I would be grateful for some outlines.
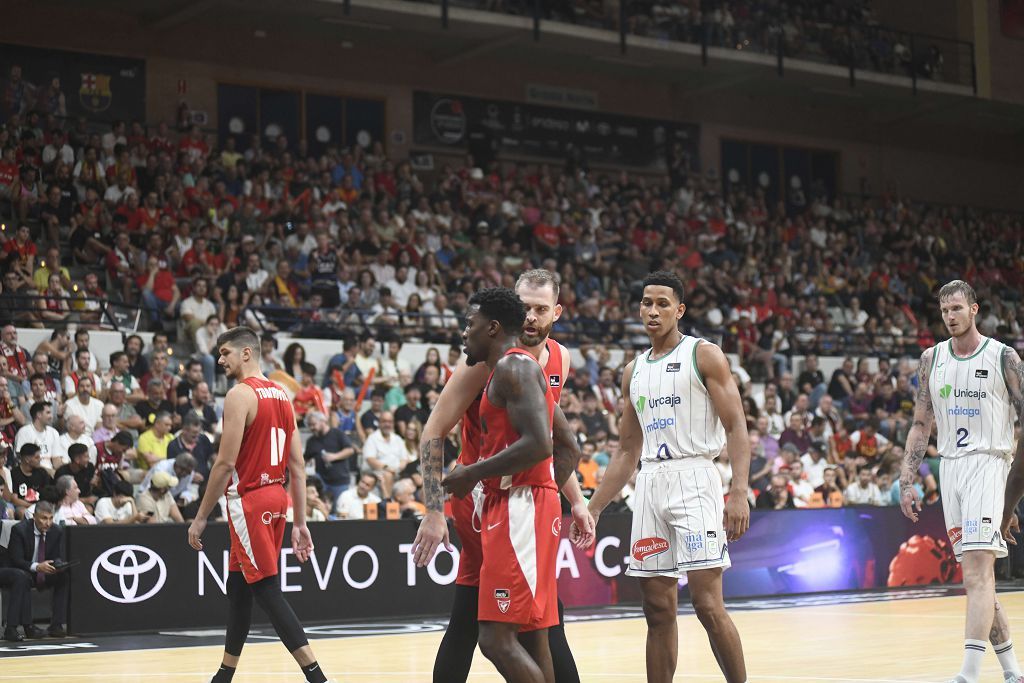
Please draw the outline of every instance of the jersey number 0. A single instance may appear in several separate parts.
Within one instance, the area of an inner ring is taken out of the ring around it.
[[[284,430],[280,428],[272,428],[270,434],[270,458],[272,467],[278,466],[284,459],[284,453],[286,442],[286,434]]]

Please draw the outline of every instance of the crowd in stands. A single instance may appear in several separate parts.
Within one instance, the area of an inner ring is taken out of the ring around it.
[[[700,44],[706,40],[709,46],[776,55],[781,45],[784,56],[848,66],[852,62],[859,69],[947,81],[943,51],[935,41],[919,36],[916,44],[908,33],[881,27],[867,0],[788,0],[784,2],[767,2],[763,0],[623,0],[611,3],[600,0],[558,0],[541,3],[542,19],[616,31],[620,31],[622,4],[626,13],[626,31],[631,34],[664,40]],[[535,4],[530,0],[449,0],[455,6],[520,15],[532,16]]]
[[[481,167],[470,157],[421,179],[408,160],[388,158],[381,143],[311,155],[304,141],[216,139],[200,130],[117,122],[98,130],[83,119],[64,121],[25,102],[4,102],[11,114],[0,131],[0,247],[3,275],[0,310],[4,391],[0,415],[10,477],[4,492],[10,513],[23,515],[39,496],[54,496],[68,519],[82,518],[80,501],[97,521],[161,522],[187,518],[216,450],[218,417],[215,398],[228,388],[214,361],[214,339],[229,326],[250,325],[264,336],[265,371],[277,373],[295,397],[297,411],[320,449],[306,450],[322,515],[356,517],[372,495],[415,515],[419,483],[416,461],[418,432],[451,369],[468,296],[482,286],[511,285],[523,268],[545,267],[560,274],[562,314],[552,333],[584,354],[562,397],[585,448],[580,477],[592,489],[616,447],[620,363],[612,363],[610,349],[643,347],[647,337],[635,318],[636,285],[651,268],[673,268],[687,280],[687,330],[715,340],[740,359],[734,368],[752,427],[754,489],[774,506],[887,500],[916,385],[911,359],[944,335],[933,299],[937,286],[956,276],[973,282],[982,303],[981,332],[1013,341],[1023,336],[1021,217],[916,204],[896,197],[857,203],[819,196],[800,208],[769,202],[762,190],[721,184],[718,174],[674,166],[662,174],[611,173],[497,162]],[[141,304],[144,324],[157,334],[148,349],[137,335],[126,338],[123,352],[99,359],[89,349],[87,330],[112,326],[102,310],[106,301]],[[310,365],[300,344],[279,351],[272,337],[279,330],[339,337],[342,350],[325,368]],[[832,378],[814,375],[813,359],[796,368],[793,356],[857,354]],[[405,367],[397,358],[402,342],[419,340],[437,344],[419,368]],[[52,329],[52,336],[33,350],[18,347],[16,326]],[[867,372],[866,355],[893,357],[882,372]],[[921,470],[922,491],[933,499],[935,470]],[[880,490],[860,486],[864,466]],[[96,517],[102,498],[110,517]]]

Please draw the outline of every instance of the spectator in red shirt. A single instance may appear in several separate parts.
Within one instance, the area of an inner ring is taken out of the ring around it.
[[[180,292],[177,286],[172,272],[154,255],[150,255],[147,260],[145,273],[137,278],[136,281],[141,291],[144,304],[149,314],[152,323],[159,329],[161,314],[168,319],[173,319],[176,314],[177,306],[180,300]]]
[[[31,239],[30,228],[26,225],[21,225],[15,234],[14,239],[8,240],[4,245],[4,249],[7,255],[16,254],[17,261],[16,266],[30,282],[35,269],[35,259],[38,251],[36,245]]]
[[[204,140],[201,129],[198,125],[194,125],[187,136],[180,141],[178,147],[179,152],[185,153],[188,160],[193,163],[201,159],[205,159],[209,153],[209,147]]]
[[[208,239],[201,235],[195,238],[191,248],[185,252],[179,265],[178,275],[182,277],[189,277],[199,275],[207,277],[214,277],[218,274],[218,270],[215,257],[208,249]]]

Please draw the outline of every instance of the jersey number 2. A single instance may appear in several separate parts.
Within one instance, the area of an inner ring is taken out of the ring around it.
[[[957,431],[957,439],[956,446],[959,448],[964,448],[968,446],[967,439],[969,435],[969,431],[965,428],[958,428]]]
[[[272,467],[279,466],[284,459],[284,453],[286,442],[286,434],[284,430],[280,428],[272,428],[270,434],[270,458]]]

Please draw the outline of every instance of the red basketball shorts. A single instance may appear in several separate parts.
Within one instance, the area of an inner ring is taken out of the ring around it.
[[[488,493],[485,499],[481,535],[484,561],[481,568],[478,617],[479,621],[492,621],[519,624],[524,631],[548,628],[559,623],[555,574],[556,557],[561,531],[561,511],[557,492],[552,488],[520,486],[498,494]]]
[[[456,584],[475,587],[479,586],[482,560],[481,535],[483,490],[482,484],[478,484],[471,494],[461,498],[451,497],[451,505],[454,524],[461,546],[459,557],[459,566]]]
[[[283,486],[271,485],[252,490],[240,497],[228,495],[227,502],[230,539],[230,551],[229,570],[242,572],[247,583],[251,584],[277,574],[285,527],[288,498]]]

